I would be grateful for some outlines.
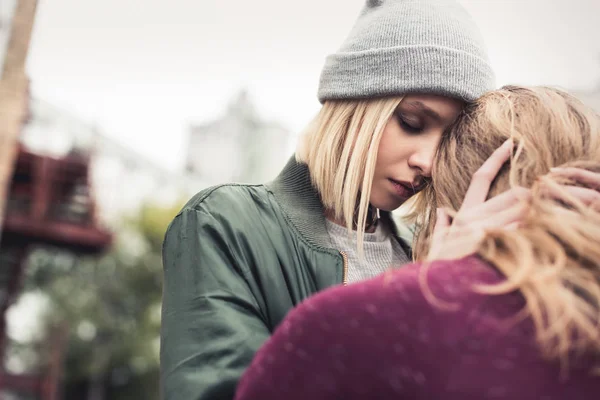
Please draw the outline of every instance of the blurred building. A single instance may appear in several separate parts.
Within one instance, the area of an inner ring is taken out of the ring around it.
[[[93,193],[97,203],[97,211],[101,222],[113,230],[118,230],[123,218],[133,214],[145,203],[170,205],[188,198],[200,190],[208,186],[208,182],[195,174],[169,170],[106,135],[95,125],[88,123],[53,105],[40,99],[32,98],[30,102],[29,120],[22,132],[21,143],[27,150],[57,158],[76,155],[90,158],[90,189]]]
[[[146,203],[170,206],[187,198],[208,185],[195,175],[168,170],[103,134],[100,129],[45,101],[30,97],[27,106],[27,120],[20,130],[16,161],[9,177],[8,195],[6,199],[6,216],[0,244],[0,360],[6,337],[4,315],[19,294],[25,261],[32,246],[49,245],[81,254],[98,254],[108,249],[113,240],[113,234],[127,231],[127,221]],[[51,355],[50,364],[38,373],[24,374],[0,370],[0,398],[33,398],[43,400],[51,400],[56,398],[62,364],[64,339],[68,332],[60,330],[56,333],[50,332],[47,340]]]
[[[4,219],[5,203],[10,178],[17,155],[18,137],[22,127],[26,114],[29,84],[25,69],[25,64],[28,53],[38,0],[3,0],[0,4],[0,157],[0,236]]]
[[[29,81],[25,68],[37,6],[37,0],[1,0],[0,5],[0,399],[27,398],[46,400],[56,400],[62,350],[52,338],[47,341],[46,346],[59,350],[51,356],[51,361],[38,373],[26,375],[9,373],[5,368],[4,352],[6,345],[6,311],[13,303],[21,290],[26,255],[31,245],[45,243],[69,247],[87,242],[87,250],[100,250],[110,242],[110,234],[97,228],[93,216],[93,202],[85,194],[75,199],[73,194],[86,185],[88,168],[85,160],[72,158],[59,160],[47,158],[24,150],[18,140],[28,114]],[[77,203],[85,198],[87,207],[84,213]],[[67,179],[54,180],[58,175]]]
[[[246,91],[242,91],[231,102],[222,117],[209,123],[191,126],[189,136],[189,145],[186,160],[186,170],[192,173],[203,177],[212,183],[236,182],[245,183],[260,183],[271,180],[275,177],[290,156],[289,152],[290,132],[277,123],[262,119],[257,113]]]

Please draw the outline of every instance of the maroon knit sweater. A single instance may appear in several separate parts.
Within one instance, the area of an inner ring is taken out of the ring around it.
[[[537,400],[600,400],[600,376],[591,374],[592,369],[600,365],[600,358],[588,355],[575,357],[570,361],[568,377],[561,377],[559,363],[544,361],[533,339],[534,331],[531,321],[514,322],[514,316],[526,304],[519,293],[492,296],[477,294],[471,289],[474,284],[495,284],[504,279],[496,270],[474,257],[456,261],[436,262],[427,270],[427,287],[440,303],[434,305],[425,298],[423,287],[419,281],[423,271],[417,263],[361,283],[329,289],[307,300],[291,312],[271,338],[260,350],[239,383],[236,400],[407,399],[479,400],[484,399]],[[455,308],[451,311],[444,307],[448,302]]]

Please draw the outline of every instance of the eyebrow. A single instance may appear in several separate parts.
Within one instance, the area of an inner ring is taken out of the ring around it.
[[[438,122],[440,122],[443,120],[441,116],[437,112],[430,108],[420,101],[416,100],[412,100],[412,101],[407,102],[407,105],[417,109]]]

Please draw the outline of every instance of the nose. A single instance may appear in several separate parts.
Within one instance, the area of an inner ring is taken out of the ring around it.
[[[439,141],[440,140],[428,140],[420,143],[415,149],[415,150],[408,159],[408,163],[411,168],[418,170],[420,175],[427,177],[431,177],[431,175],[434,159]]]

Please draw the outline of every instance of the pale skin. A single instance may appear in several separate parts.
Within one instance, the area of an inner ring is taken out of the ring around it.
[[[433,162],[437,148],[444,132],[457,118],[464,106],[462,101],[442,96],[421,94],[413,94],[404,97],[385,127],[379,144],[376,164],[371,191],[370,202],[372,206],[385,211],[391,211],[397,209],[410,197],[422,189],[426,180],[430,178]],[[403,182],[409,189],[408,193],[404,194],[398,191],[397,185],[392,182]]]
[[[386,211],[392,211],[398,208],[409,198],[422,189],[422,185],[431,175],[431,171],[436,150],[444,132],[456,119],[464,107],[464,102],[443,96],[424,94],[411,94],[404,97],[385,127],[379,144],[376,164],[371,191],[370,202],[373,207]],[[408,188],[408,193],[399,193],[393,181],[404,182]],[[326,217],[339,225],[345,226],[345,222],[333,219],[333,212],[326,212]]]
[[[595,209],[596,210],[600,210],[600,174],[585,170],[576,168],[552,168],[550,174],[571,179],[585,186],[585,187],[564,186],[567,192],[580,200],[586,205]]]
[[[404,97],[385,127],[379,146],[370,200],[372,206],[385,211],[392,211],[398,208],[410,197],[399,193],[392,181],[403,181],[412,186],[412,195],[419,191],[424,180],[430,178],[436,150],[444,132],[456,119],[464,107],[464,102],[443,96],[424,94],[411,94]],[[442,254],[447,258],[461,258],[474,252],[486,230],[495,229],[513,229],[527,212],[526,200],[529,195],[529,190],[517,187],[486,201],[491,183],[504,163],[509,159],[513,146],[512,141],[508,141],[497,149],[475,174],[461,208],[451,221],[449,215],[443,210],[439,210],[429,258],[438,258]],[[600,208],[600,174],[574,168],[553,169],[552,173],[567,177],[583,184],[588,188],[566,187],[571,194],[588,206]],[[327,213],[327,218],[343,226],[345,222],[332,220],[331,213]]]

